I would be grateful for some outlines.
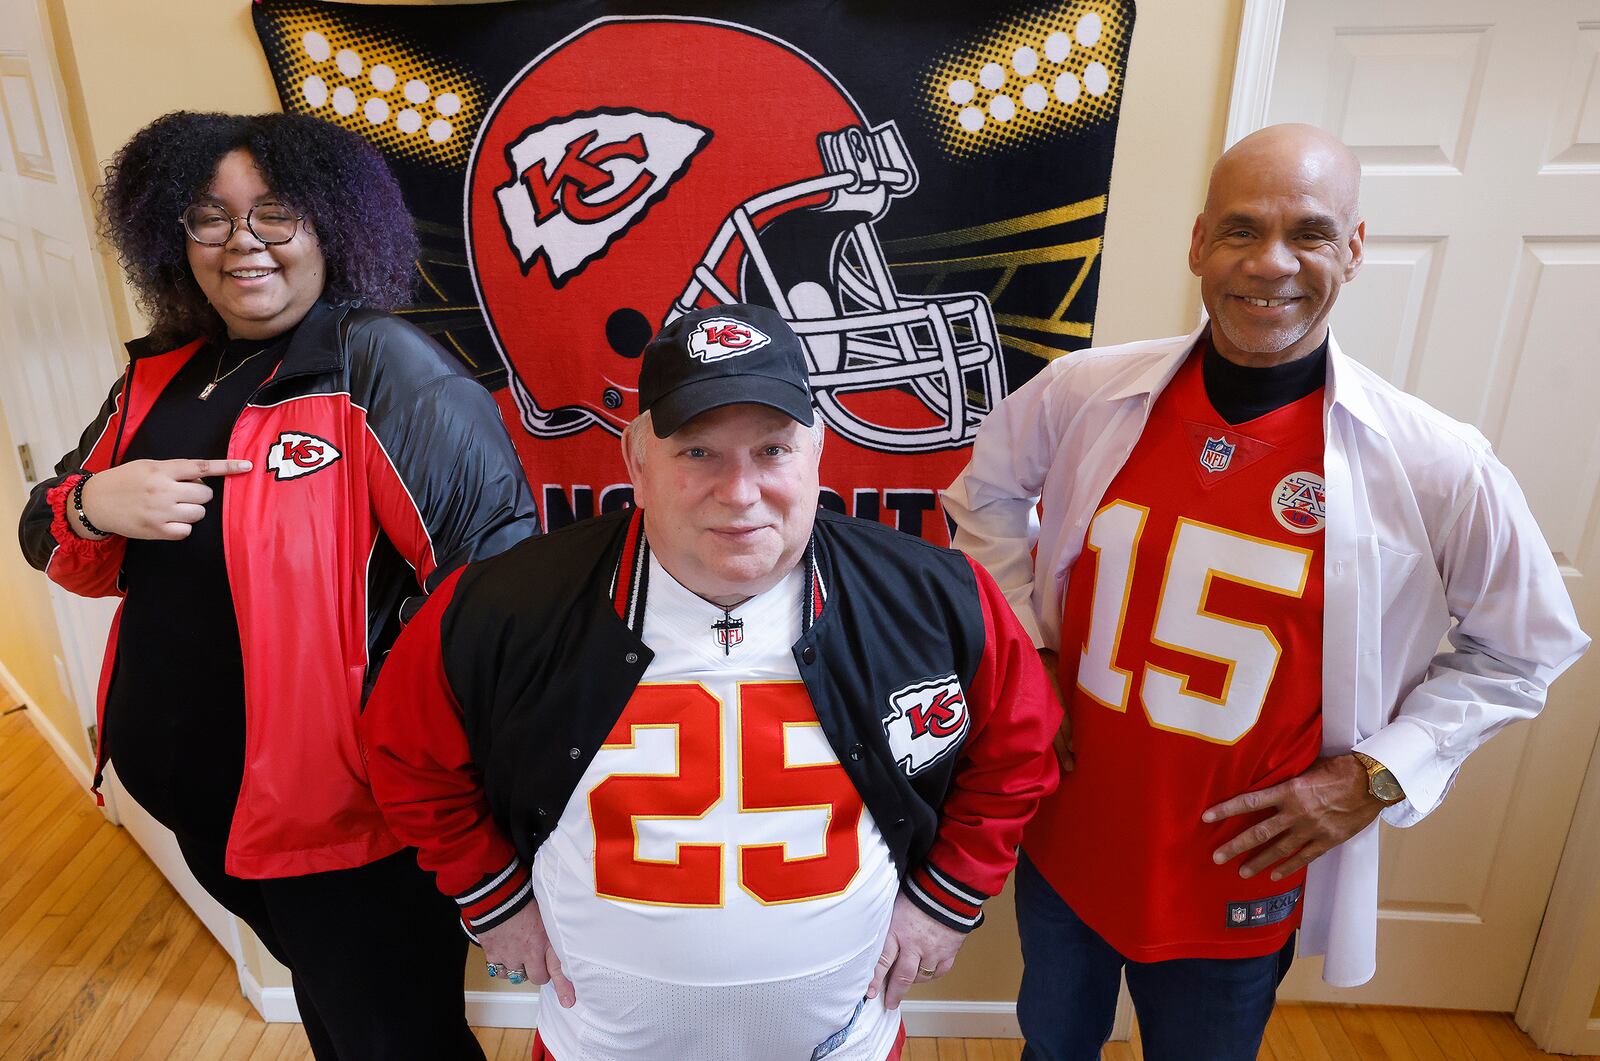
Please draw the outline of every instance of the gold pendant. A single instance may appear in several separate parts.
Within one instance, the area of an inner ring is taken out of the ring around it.
[[[198,394],[199,400],[206,400],[216,388],[217,382],[210,382]]]

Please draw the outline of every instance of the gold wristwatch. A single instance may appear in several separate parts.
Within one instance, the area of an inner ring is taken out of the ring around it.
[[[1397,803],[1405,798],[1405,793],[1395,776],[1389,769],[1376,759],[1359,751],[1352,751],[1354,756],[1367,772],[1369,792],[1372,796],[1387,806]]]

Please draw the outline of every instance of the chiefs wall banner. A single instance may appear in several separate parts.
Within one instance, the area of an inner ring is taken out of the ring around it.
[[[691,308],[741,300],[772,306],[792,322],[807,350],[816,405],[829,429],[822,462],[823,504],[946,544],[949,534],[937,497],[961,468],[985,413],[1055,357],[1090,344],[1117,119],[1134,16],[1133,0],[1014,3],[805,0],[645,4],[580,0],[416,7],[261,0],[251,10],[285,110],[326,118],[370,138],[394,166],[421,237],[417,303],[403,311],[496,393],[549,528],[630,502],[617,435],[636,414],[640,351],[664,322]]]

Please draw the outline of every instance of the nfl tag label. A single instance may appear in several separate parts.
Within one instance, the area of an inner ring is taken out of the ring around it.
[[[1281,922],[1290,916],[1296,907],[1302,895],[1303,887],[1297,887],[1289,892],[1276,896],[1244,902],[1227,902],[1226,928],[1254,928]]]

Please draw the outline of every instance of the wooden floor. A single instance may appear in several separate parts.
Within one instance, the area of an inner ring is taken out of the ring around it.
[[[0,931],[0,1059],[113,1061],[136,1058],[213,1061],[298,1061],[312,1057],[299,1024],[265,1024],[242,996],[232,962],[122,829],[108,825],[22,712],[0,716]],[[1280,1061],[1514,1061],[1555,1056],[1538,1052],[1506,1015],[1390,1008],[1283,1004],[1272,1019],[1260,1057]],[[996,1039],[911,1039],[906,1061],[1016,1061],[1021,1043]],[[530,1030],[480,1029],[477,1033],[491,1061],[520,1061],[530,1056]],[[1137,1043],[1108,1045],[1103,1058],[1132,1061],[1142,1056]]]

